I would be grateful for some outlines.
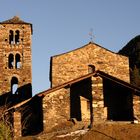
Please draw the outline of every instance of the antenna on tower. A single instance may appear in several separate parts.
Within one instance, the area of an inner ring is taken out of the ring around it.
[[[89,37],[90,35],[90,42],[93,42],[94,35],[93,34],[93,28],[90,28]]]

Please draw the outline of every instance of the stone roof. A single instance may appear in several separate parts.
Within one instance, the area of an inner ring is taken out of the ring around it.
[[[31,23],[24,22],[24,21],[19,18],[21,17],[15,16],[14,17],[8,20],[1,22],[1,24],[29,24]]]

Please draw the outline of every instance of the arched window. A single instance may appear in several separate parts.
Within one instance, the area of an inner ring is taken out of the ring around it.
[[[14,33],[11,29],[9,32],[9,44],[14,44]]]
[[[9,54],[8,61],[8,67],[11,69],[13,69],[14,65],[14,55],[13,54]]]
[[[18,94],[18,79],[16,77],[12,77],[11,82],[11,93],[14,94]]]
[[[19,37],[20,33],[19,30],[16,30],[15,33],[15,44],[19,44]]]
[[[16,54],[15,59],[15,68],[17,69],[21,68],[20,55],[18,54]]]

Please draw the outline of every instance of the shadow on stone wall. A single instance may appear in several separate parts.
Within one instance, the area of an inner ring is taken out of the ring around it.
[[[16,93],[14,94],[13,95],[11,91],[6,93],[2,93],[2,95],[0,95],[0,107],[5,106],[10,107],[20,102],[32,97],[32,86],[31,83],[27,84],[23,86],[18,88]]]
[[[27,84],[23,86],[18,88],[18,96],[20,99],[22,101],[32,97],[32,86],[30,82],[29,84]]]
[[[103,79],[103,86],[104,102],[104,106],[107,107],[107,118],[108,120],[119,121],[132,121],[134,119],[133,116],[133,97],[131,91],[127,88],[121,85],[114,82],[110,81],[106,79]]]
[[[32,97],[32,86],[29,82],[29,84],[27,84],[23,86],[18,88],[15,94],[11,94],[13,93],[11,91],[6,93],[2,93],[1,97],[0,95],[0,114],[2,117],[3,114],[1,114],[2,113],[4,113],[6,110],[7,109],[23,101]],[[4,117],[5,120],[8,125],[10,126],[12,131],[14,122],[14,118],[13,111],[15,110],[10,110],[12,111],[8,111]],[[0,119],[4,119],[2,118],[0,117]]]
[[[92,95],[91,82],[91,78],[89,78],[84,80],[83,80],[72,85],[71,84],[70,91],[70,118],[76,118],[78,122],[79,121],[82,121],[81,105],[80,96],[81,96],[87,99],[88,101],[89,99],[90,105],[90,114],[92,114],[92,107],[91,109],[92,101]]]
[[[42,102],[42,98],[37,96],[36,96],[31,99],[33,100],[31,100],[21,108],[21,116],[22,132],[22,136],[35,135],[43,131],[43,117]]]

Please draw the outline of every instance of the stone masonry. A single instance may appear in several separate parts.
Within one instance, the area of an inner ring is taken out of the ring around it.
[[[51,72],[50,78],[52,87],[54,87],[74,79],[80,77],[94,71],[95,69],[97,70],[101,70],[106,73],[127,82],[130,82],[129,75],[129,61],[127,57],[114,53],[94,43],[90,43],[78,49],[59,55],[53,56],[51,59]],[[82,121],[85,121],[90,119],[94,121],[103,121],[107,120],[107,108],[104,104],[103,83],[103,79],[100,77],[92,77],[91,79],[91,83],[86,87],[91,86],[91,100],[87,95],[90,89],[81,89],[81,90],[77,88],[74,89],[78,91],[74,93],[77,94],[80,92],[78,90],[82,91],[86,91],[79,96],[83,96],[80,99],[81,102],[81,107]],[[92,102],[92,106],[90,106],[90,112],[87,108],[87,107],[89,103],[91,104]],[[91,67],[93,67],[93,71],[91,69]],[[79,84],[78,86],[84,86]],[[89,116],[93,113],[93,116]]]
[[[8,110],[9,112],[12,111],[14,134],[15,138],[18,138],[19,136],[34,135],[38,134],[43,131],[46,132],[50,132],[53,130],[59,131],[59,129],[66,129],[59,126],[72,119],[84,123],[84,126],[91,126],[95,122],[105,122],[106,120],[125,121],[131,121],[140,117],[139,104],[139,96],[133,96],[132,91],[140,92],[139,89],[129,84],[130,83],[129,62],[129,58],[110,51],[92,42],[80,48],[63,54],[51,57],[50,76],[51,88],[38,94],[31,98],[32,79],[31,54],[31,45],[32,25],[21,20],[17,16],[11,19],[0,23],[0,87],[0,98],[7,94],[13,95],[10,101],[14,102]],[[18,86],[15,92],[15,86]]]
[[[0,95],[10,92],[11,92],[11,84],[18,84],[18,87],[22,87],[24,86],[32,83],[32,79],[31,54],[31,41],[32,29],[32,25],[29,23],[27,23],[19,19],[19,17],[15,17],[11,19],[0,23],[0,69]],[[13,81],[12,79],[13,77]]]
[[[113,76],[123,80],[127,82],[130,82],[129,75],[129,61],[127,57],[114,53],[98,45],[93,43],[90,43],[81,48],[59,55],[53,56],[51,59],[51,72],[50,79],[52,86],[53,87],[79,77],[89,73],[88,69],[89,65],[94,65],[96,69],[97,70],[101,70]]]
[[[43,98],[43,119],[44,117],[43,123],[44,127],[44,131],[49,131],[54,127],[55,127],[60,124],[69,120],[70,118],[70,98],[69,89],[68,89],[63,88],[59,90],[51,93],[52,94],[49,94]]]
[[[0,107],[6,106],[8,108],[20,102],[32,97],[32,61],[31,50],[31,46],[32,40],[31,42],[32,30],[32,24],[23,21],[18,17],[16,16],[11,19],[1,22],[0,23]],[[9,114],[10,122],[13,129],[14,127],[14,133],[19,136],[21,136],[22,135],[21,130],[21,113],[19,112],[14,112],[14,114],[13,111]]]

